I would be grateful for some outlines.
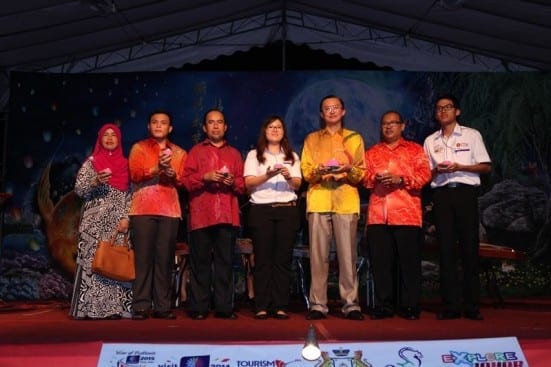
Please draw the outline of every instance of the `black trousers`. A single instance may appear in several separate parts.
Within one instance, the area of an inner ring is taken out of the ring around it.
[[[236,235],[236,228],[228,224],[221,224],[191,231],[190,256],[190,267],[191,271],[190,286],[190,298],[189,311],[207,313],[211,307],[211,298],[216,312],[232,312],[234,308],[233,260]]]
[[[172,300],[172,273],[174,266],[174,257],[177,234],[180,219],[170,217],[142,215],[138,216],[131,216],[131,237],[135,253],[136,278],[132,284],[133,298],[133,310],[153,310],[162,312],[171,310]]]
[[[297,206],[274,206],[267,204],[253,205],[249,208],[248,221],[248,226],[253,245],[255,265],[254,272],[254,289],[256,310],[286,310],[288,306],[291,280],[292,276],[292,261],[293,251],[300,223],[299,211]]]
[[[375,306],[391,312],[395,312],[395,306],[402,308],[410,308],[418,309],[421,289],[420,227],[412,226],[377,225],[367,225],[366,232],[375,291]],[[399,299],[395,299],[395,294],[399,294]]]
[[[461,293],[463,297],[463,302],[466,311],[478,311],[480,295],[479,262],[479,224],[478,191],[477,187],[471,186],[460,186],[455,188],[436,188],[433,193],[433,207],[437,241],[439,245],[440,265],[440,291],[443,302],[444,308],[451,311],[461,311]],[[461,273],[458,264],[458,257],[461,261]]]

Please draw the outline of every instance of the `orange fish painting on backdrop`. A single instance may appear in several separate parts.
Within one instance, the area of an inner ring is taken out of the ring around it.
[[[51,161],[46,167],[40,178],[37,190],[37,202],[41,217],[44,224],[44,228],[50,254],[54,265],[58,266],[70,276],[74,275],[76,268],[76,261],[78,237],[78,231],[82,201],[73,190],[64,195],[55,205],[51,200],[50,191],[51,186],[49,177],[50,173]]]

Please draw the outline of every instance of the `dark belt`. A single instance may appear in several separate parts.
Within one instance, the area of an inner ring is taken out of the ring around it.
[[[289,202],[280,203],[278,202],[272,203],[268,203],[254,204],[252,205],[264,206],[268,206],[273,208],[278,207],[293,207],[297,205],[296,202],[297,201],[291,201]]]
[[[473,187],[475,186],[463,183],[453,182],[451,182],[447,184],[442,186],[436,187],[439,188],[452,188],[469,187]]]

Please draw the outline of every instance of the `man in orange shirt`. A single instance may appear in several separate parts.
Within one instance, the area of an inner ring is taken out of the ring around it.
[[[394,316],[396,304],[398,315],[406,319],[415,320],[419,318],[419,302],[421,287],[420,231],[422,224],[421,189],[432,179],[428,158],[421,145],[403,139],[402,134],[405,129],[405,123],[399,112],[389,111],[381,116],[381,142],[371,147],[365,154],[366,170],[364,186],[371,190],[368,208],[366,232],[375,287],[375,307],[370,316],[371,319],[380,319]],[[396,284],[396,261],[400,271],[399,301],[394,299],[394,284]]]
[[[133,195],[129,215],[131,219],[132,236],[131,237],[135,252],[136,278],[133,284],[133,320],[145,320],[153,309],[152,317],[163,319],[174,319],[175,315],[171,311],[172,294],[171,281],[178,227],[182,214],[178,198],[177,188],[181,187],[185,161],[187,156],[186,151],[169,141],[168,137],[173,129],[170,115],[164,111],[155,111],[150,114],[148,127],[149,137],[133,145],[129,157],[130,178],[133,185]]]

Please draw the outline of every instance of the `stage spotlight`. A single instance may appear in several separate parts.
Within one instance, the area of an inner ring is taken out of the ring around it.
[[[311,361],[316,360],[321,356],[321,351],[319,347],[314,328],[312,324],[310,324],[307,334],[302,352],[302,357],[307,360]]]

